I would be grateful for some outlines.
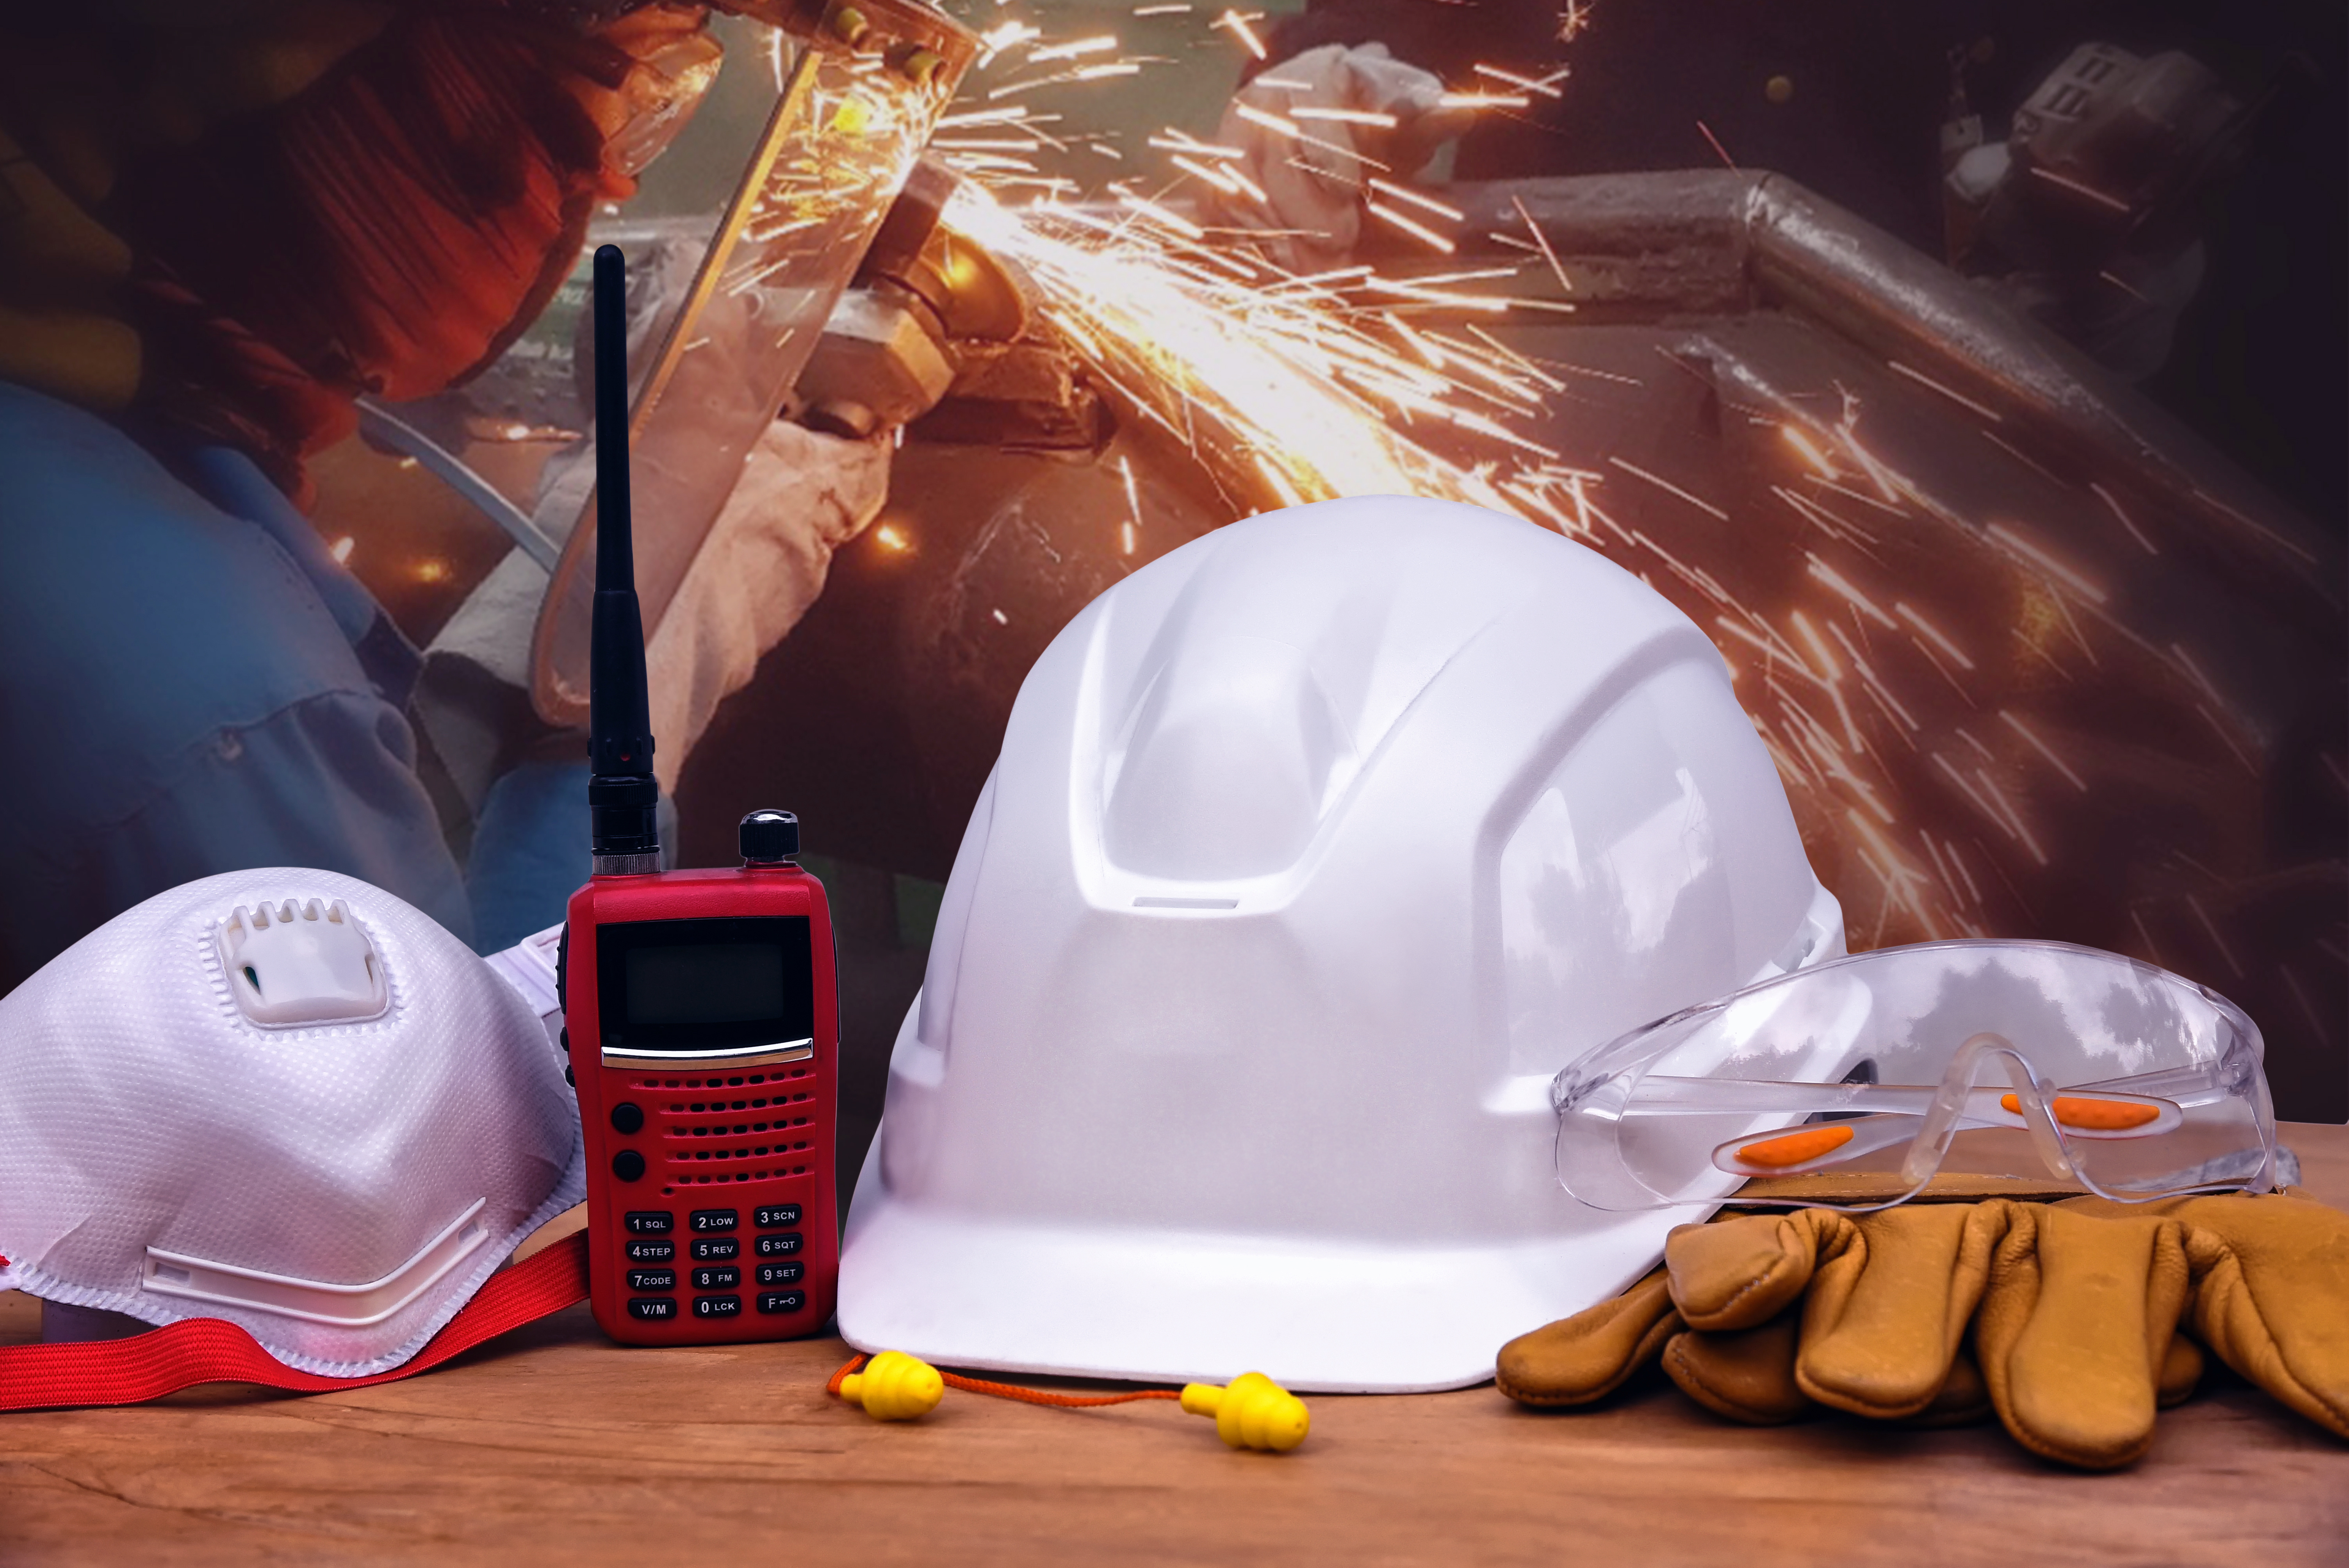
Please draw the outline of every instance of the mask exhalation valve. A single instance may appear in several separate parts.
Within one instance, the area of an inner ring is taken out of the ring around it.
[[[316,898],[237,907],[219,926],[217,945],[239,1010],[254,1022],[269,1028],[363,1020],[380,1016],[388,1006],[388,987],[379,959],[367,935],[341,899],[326,905]]]

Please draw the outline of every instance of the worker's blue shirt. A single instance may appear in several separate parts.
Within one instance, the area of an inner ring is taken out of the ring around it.
[[[171,470],[110,423],[73,406],[0,382],[0,827],[7,846],[0,889],[0,991],[109,917],[169,886],[220,872],[273,865],[317,867],[355,876],[395,893],[470,942],[478,929],[465,883],[417,769],[417,739],[402,710],[417,657],[362,586],[331,558],[308,523],[242,454],[220,447],[190,449]],[[499,823],[502,837],[520,840],[522,873],[496,844],[477,841],[474,859],[508,904],[492,922],[506,941],[562,917],[562,895],[585,874],[585,811],[579,799],[575,822]],[[538,779],[533,794],[551,808],[565,794]],[[558,836],[577,848],[568,857],[545,852]]]

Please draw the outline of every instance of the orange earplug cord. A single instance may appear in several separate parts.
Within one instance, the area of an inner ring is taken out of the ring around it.
[[[1055,1393],[942,1372],[938,1375],[947,1387],[1037,1405],[1061,1408],[1090,1408],[1154,1399],[1180,1400],[1180,1392],[1170,1389],[1154,1389],[1098,1396],[1082,1396]],[[828,1395],[839,1398],[843,1381],[864,1367],[869,1357],[859,1353],[833,1374],[825,1387]]]

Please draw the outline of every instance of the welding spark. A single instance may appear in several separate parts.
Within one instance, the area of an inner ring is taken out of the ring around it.
[[[2034,749],[2080,792],[2086,793],[2089,787],[2077,772],[2066,763],[2053,748],[2012,711],[2002,709],[1997,717]]]
[[[1894,614],[1910,624],[1917,632],[1939,648],[1963,670],[1971,671],[1976,667],[1973,662],[1956,643],[1906,602],[1895,602]]]
[[[1258,60],[1267,60],[1269,57],[1268,48],[1249,25],[1248,20],[1237,11],[1226,9],[1213,25],[1229,32]]]
[[[1114,34],[1105,34],[1059,44],[1040,46],[1030,50],[1025,58],[1031,65],[1072,58],[1091,54],[1112,51],[1119,46],[1120,40]]]
[[[1663,490],[1723,521],[1729,521],[1728,513],[1719,507],[1694,495],[1683,489],[1619,457],[1610,456],[1609,460],[1611,465]]]
[[[1309,105],[1297,105],[1290,108],[1289,116],[1299,122],[1312,121],[1361,125],[1377,128],[1393,129],[1400,124],[1398,117],[1389,112]]]
[[[1480,61],[1471,67],[1475,73],[1501,82],[1524,93],[1542,96],[1554,99],[1562,98],[1563,93],[1555,84],[1563,76],[1544,79],[1529,78]]]
[[[2125,214],[2130,211],[2129,203],[2078,181],[2063,175],[2040,165],[2033,164],[2028,170],[2033,177],[2079,195],[2113,211]]]
[[[1890,370],[1973,412],[1986,420],[1995,423],[2002,421],[2002,415],[1982,404],[1964,396],[1940,382],[1899,361],[1886,361]]]
[[[2067,586],[2090,602],[2101,604],[2109,597],[2105,590],[2077,570],[2067,565],[2010,525],[1992,521],[1984,527],[1985,533],[2037,566],[2050,577]]]
[[[1364,207],[1369,214],[1420,241],[1444,254],[1454,253],[1456,247],[1454,242],[1409,217],[1375,201],[1365,201]]]
[[[1530,233],[1542,256],[1548,264],[1562,291],[1568,294],[1575,293],[1572,284],[1547,237],[1530,215],[1521,198],[1513,195],[1511,199],[1513,207]]]
[[[2158,549],[2152,540],[2142,531],[2123,509],[2116,498],[2100,483],[2092,481],[2088,487],[2098,498],[2137,543],[2149,554],[2159,554]]]

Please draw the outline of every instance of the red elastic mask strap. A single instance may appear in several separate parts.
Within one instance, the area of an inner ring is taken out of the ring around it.
[[[0,1410],[135,1404],[206,1382],[238,1381],[303,1393],[361,1387],[419,1374],[495,1336],[566,1308],[588,1295],[585,1233],[564,1238],[523,1263],[492,1275],[469,1303],[412,1358],[394,1369],[367,1377],[334,1377],[296,1370],[275,1359],[243,1327],[218,1318],[188,1319],[119,1340],[0,1346]]]

